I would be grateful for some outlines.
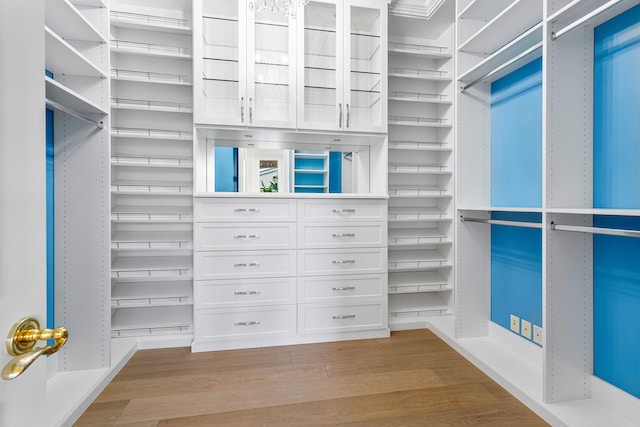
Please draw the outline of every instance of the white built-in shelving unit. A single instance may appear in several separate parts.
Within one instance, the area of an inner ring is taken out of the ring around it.
[[[112,200],[111,267],[111,282],[112,337],[137,337],[140,347],[189,346],[193,334],[192,249],[193,140],[192,49],[192,9],[190,1],[162,2],[139,0],[112,1],[110,43],[112,60],[111,73],[112,84],[110,106],[112,112],[111,187]]]
[[[433,316],[451,315],[453,311],[453,191],[454,55],[454,27],[453,2],[448,2],[428,20],[421,16],[389,15],[389,120],[389,197],[388,232],[389,326],[393,330],[425,327],[427,319]]]
[[[638,216],[634,209],[594,209],[594,27],[637,5],[637,1],[504,0],[488,2],[480,0],[458,0],[456,7],[456,128],[455,166],[456,170],[455,316],[430,319],[429,327],[553,425],[589,426],[610,425],[636,425],[640,408],[636,398],[594,376],[594,239],[589,231],[595,215]],[[528,207],[492,204],[492,154],[491,127],[491,83],[542,56],[542,139],[539,149],[542,154],[541,205]],[[534,224],[516,221],[511,226],[540,228],[542,242],[542,331],[536,345],[491,321],[492,261],[492,217],[497,212],[518,215],[540,216],[541,222]],[[588,226],[573,233],[552,228],[551,222],[568,226]]]

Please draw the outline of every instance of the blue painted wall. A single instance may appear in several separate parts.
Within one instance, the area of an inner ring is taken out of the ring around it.
[[[593,235],[594,253],[594,280],[593,287],[594,309],[594,374],[640,399],[640,336],[637,329],[640,324],[640,264],[637,259],[640,252],[640,239],[605,235]],[[640,218],[634,217],[594,216],[594,226],[598,227],[640,230]]]
[[[491,90],[491,205],[497,207],[542,207],[542,59],[537,59],[504,77],[492,83]]]
[[[638,140],[640,133],[640,85],[637,80],[640,73],[640,5],[595,28],[594,35],[594,208],[640,208],[640,144]]]
[[[510,315],[513,314],[538,326],[542,326],[542,230],[538,229],[496,225],[491,225],[491,320],[510,331]],[[492,219],[528,222],[541,222],[541,213],[519,213],[493,212]]]
[[[238,192],[238,149],[230,147],[215,147],[215,192]]]
[[[329,152],[329,193],[342,193],[342,166],[343,152]]]
[[[54,151],[53,128],[53,111],[46,108],[46,227],[47,257],[46,261],[47,267],[47,327],[51,328],[55,328],[55,309],[54,305],[55,297],[55,273],[54,254],[55,250],[54,243],[55,234],[54,233]]]

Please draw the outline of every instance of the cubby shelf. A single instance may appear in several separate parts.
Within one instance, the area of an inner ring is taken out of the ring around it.
[[[389,196],[392,197],[451,197],[452,193],[448,190],[435,186],[416,186],[405,185],[401,186],[389,186]]]
[[[130,138],[153,139],[177,140],[190,141],[193,139],[193,133],[187,131],[168,129],[158,129],[136,128],[112,127],[111,132],[111,137],[122,138]]]
[[[388,75],[391,78],[399,78],[417,80],[441,82],[449,82],[453,80],[446,71],[431,70],[414,68],[410,68],[390,67]]]
[[[193,277],[192,266],[192,258],[189,256],[147,256],[143,257],[135,256],[130,257],[117,257],[112,260],[112,278],[143,279],[147,279],[151,281],[159,277],[163,277],[168,279],[172,278],[189,279]]]
[[[115,10],[110,10],[110,16],[112,25],[116,27],[140,29],[142,30],[168,32],[182,34],[191,34],[192,30],[188,19],[184,19],[157,15],[153,15]]]
[[[193,85],[191,77],[187,75],[170,73],[163,73],[140,70],[117,69],[113,68],[110,71],[110,76],[112,80],[116,80],[139,82],[168,85],[191,86]]]
[[[168,205],[164,206],[144,205],[112,205],[111,220],[115,222],[134,222],[157,223],[173,223],[178,222],[191,223],[193,220],[192,210],[191,206],[182,206]]]
[[[428,298],[420,298],[415,294],[395,294],[389,301],[389,318],[390,322],[407,320],[408,321],[414,321],[419,318],[451,314],[447,303],[435,293],[427,294]]]
[[[47,70],[51,71],[54,75],[61,74],[102,78],[107,78],[107,75],[97,65],[90,61],[82,54],[48,27],[45,27],[45,65]]]
[[[431,104],[452,104],[452,101],[448,99],[447,95],[432,93],[406,92],[396,91],[392,91],[394,92],[389,92],[388,101],[405,102],[409,102]]]
[[[389,222],[420,221],[432,221],[451,220],[452,216],[446,210],[442,210],[438,208],[420,207],[390,207],[388,213]]]
[[[193,162],[192,158],[180,157],[159,157],[143,156],[121,155],[111,155],[111,164],[115,166],[142,167],[180,168],[189,169],[193,168]]]
[[[192,318],[192,306],[188,305],[183,306],[153,307],[120,309],[116,309],[111,320],[111,333],[112,337],[187,334],[193,333]]]
[[[148,194],[171,195],[191,195],[193,191],[191,182],[186,182],[182,183],[174,181],[157,181],[143,180],[137,181],[124,180],[120,181],[113,181],[111,185],[111,192],[114,194]]]
[[[423,249],[419,250],[411,250],[389,251],[389,272],[397,271],[431,269],[448,266],[449,262],[448,257],[444,255],[436,249]]]
[[[442,46],[434,46],[418,44],[395,42],[388,42],[388,50],[389,54],[399,54],[405,56],[415,56],[423,58],[448,60],[452,58],[449,48]]]
[[[395,141],[391,140],[389,143],[389,150],[405,150],[428,151],[452,151],[452,149],[447,143],[443,142],[413,141]]]
[[[107,41],[102,35],[99,30],[92,25],[82,14],[70,0],[48,0],[45,9],[45,25],[54,31],[57,35],[66,40],[70,40],[101,43],[107,43]]]
[[[192,285],[190,281],[167,281],[164,282],[118,283],[112,287],[111,304],[112,308],[150,307],[155,306],[193,305]]]
[[[438,270],[434,271],[422,271],[416,272],[412,271],[402,272],[393,272],[389,274],[389,295],[413,293],[422,293],[448,291],[454,290],[448,280],[443,277]]]
[[[87,115],[95,115],[100,117],[108,115],[108,111],[82,95],[51,78],[45,75],[46,98],[66,107],[76,112]]]
[[[407,163],[403,164],[389,164],[389,174],[438,174],[451,175],[452,173],[448,166],[444,165],[430,164],[412,164]]]
[[[192,238],[192,232],[176,231],[118,231],[112,235],[111,242],[111,249],[124,250],[170,250],[193,249]]]
[[[110,41],[111,47],[111,51],[115,53],[148,56],[154,56],[167,58],[191,60],[192,58],[188,48],[177,46],[172,46],[123,40],[113,39]]]
[[[452,239],[448,234],[436,228],[412,228],[408,229],[389,229],[388,236],[388,245],[391,247],[414,246],[419,245],[442,244],[452,244]]]
[[[189,113],[193,113],[193,104],[188,103],[153,100],[118,98],[111,98],[111,109],[130,110],[136,110],[151,111],[166,112]]]

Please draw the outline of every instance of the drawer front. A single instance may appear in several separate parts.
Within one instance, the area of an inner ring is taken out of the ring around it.
[[[379,274],[377,275],[364,275],[330,276],[304,277],[298,278],[298,299],[300,303],[321,302],[347,302],[355,299],[372,298],[386,298],[387,292],[387,274]]]
[[[318,248],[381,247],[386,246],[387,238],[387,223],[354,223],[345,225],[333,224],[318,224],[304,223],[299,225],[298,240],[298,248]]]
[[[306,250],[298,251],[298,271],[300,276],[328,275],[347,274],[386,273],[387,269],[387,248],[372,248],[370,249],[328,249]]]
[[[259,338],[271,336],[295,335],[297,330],[296,321],[296,305],[280,305],[278,306],[199,310],[194,310],[194,341],[210,341],[237,338]]]
[[[213,281],[195,281],[194,286],[194,305],[195,309],[234,307],[263,305],[296,304],[296,278],[291,278],[261,279],[227,280]]]
[[[296,221],[296,201],[284,199],[276,200],[266,200],[235,198],[231,199],[210,198],[206,199],[200,198],[196,198],[194,202],[194,218],[195,222],[255,222],[278,221]]]
[[[195,280],[247,278],[286,277],[296,275],[296,251],[291,249],[286,251],[257,251],[215,252],[196,252],[194,258],[194,276]]]
[[[323,221],[339,221],[343,222],[378,221],[387,222],[387,200],[380,200],[332,199],[330,200],[298,200],[298,220],[314,222]]]
[[[365,330],[386,328],[388,323],[386,304],[380,303],[374,303],[370,304],[346,305],[299,305],[299,330],[300,334],[311,333],[321,333],[332,332]]]
[[[194,247],[196,251],[221,250],[243,250],[266,249],[296,249],[296,223],[254,223],[248,224],[226,223],[195,223],[194,228]]]

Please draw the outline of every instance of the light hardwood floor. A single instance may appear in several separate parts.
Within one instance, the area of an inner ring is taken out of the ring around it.
[[[173,426],[303,426],[326,425],[399,426],[508,426],[531,427],[548,425],[527,408],[428,330],[393,332],[392,338],[191,354],[188,348],[139,351],[77,422],[75,426],[135,426],[140,427]]]

